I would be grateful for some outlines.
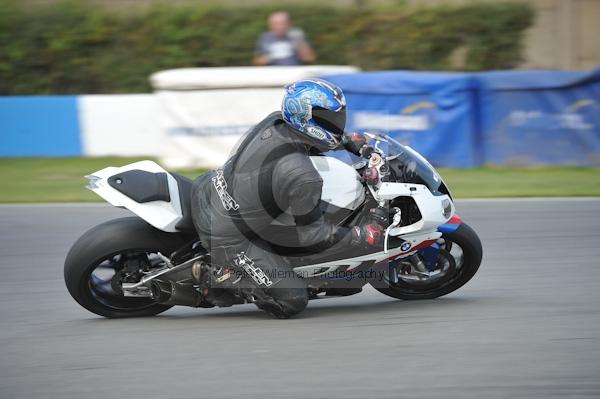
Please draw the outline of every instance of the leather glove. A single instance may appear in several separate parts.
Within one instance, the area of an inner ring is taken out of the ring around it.
[[[350,152],[358,156],[361,156],[361,152],[362,148],[366,145],[367,139],[365,135],[360,133],[351,133],[347,134],[343,134],[342,143],[345,149]]]
[[[356,226],[352,228],[352,238],[351,243],[355,246],[374,247],[380,244],[382,240],[383,236],[383,228],[380,224],[372,222],[361,226]]]

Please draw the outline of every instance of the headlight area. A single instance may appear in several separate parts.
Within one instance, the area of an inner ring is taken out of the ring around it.
[[[442,214],[444,217],[444,218],[448,219],[451,217],[452,213],[452,202],[448,199],[444,199],[442,202]]]

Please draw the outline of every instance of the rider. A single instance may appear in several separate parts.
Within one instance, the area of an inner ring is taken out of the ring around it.
[[[213,287],[246,291],[258,307],[279,318],[287,318],[302,311],[307,306],[308,296],[306,284],[273,249],[274,242],[263,234],[266,228],[285,211],[294,217],[297,244],[315,253],[334,245],[377,246],[381,240],[382,227],[374,222],[349,229],[335,226],[325,221],[319,206],[323,182],[309,157],[310,152],[341,149],[346,119],[346,100],[340,88],[326,81],[318,79],[305,79],[286,86],[281,110],[272,113],[248,132],[240,141],[227,162],[220,168],[200,177],[195,181],[192,196],[192,215],[202,244],[210,253],[213,267],[207,274]],[[364,137],[354,135],[345,139],[347,149],[356,152],[364,143]],[[219,305],[219,298],[210,295],[207,290],[206,299]]]

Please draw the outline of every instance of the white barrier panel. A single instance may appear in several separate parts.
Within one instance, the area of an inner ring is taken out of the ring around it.
[[[160,157],[161,162],[169,168],[204,167],[216,167],[221,165],[227,160],[230,151],[243,133],[280,106],[283,90],[279,89],[245,89],[188,91],[184,92],[160,91],[155,93],[161,105],[162,126],[165,130],[166,139]]]
[[[358,72],[358,68],[351,66],[310,65],[312,66],[287,66],[235,67],[199,68],[182,68],[157,72],[151,75],[150,79],[152,86],[155,90],[192,90],[261,87],[281,87],[286,84],[302,78]]]
[[[78,98],[79,116],[81,128],[81,136],[84,156],[158,156],[162,153],[161,148],[165,139],[163,130],[160,125],[159,109],[156,97],[152,94],[135,94],[131,95],[83,95]]]
[[[345,66],[302,66],[298,67],[249,67],[199,68],[164,71],[152,75],[151,80],[160,106],[161,120],[165,139],[160,158],[161,162],[169,168],[202,167],[218,167],[226,161],[232,148],[243,133],[260,121],[270,113],[280,109],[284,91],[284,85],[303,78],[357,72],[357,68]]]

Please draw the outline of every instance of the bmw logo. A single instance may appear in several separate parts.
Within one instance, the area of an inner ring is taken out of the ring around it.
[[[403,242],[405,243],[402,243],[401,247],[400,247],[403,252],[408,251],[411,247],[411,243],[407,242]]]

